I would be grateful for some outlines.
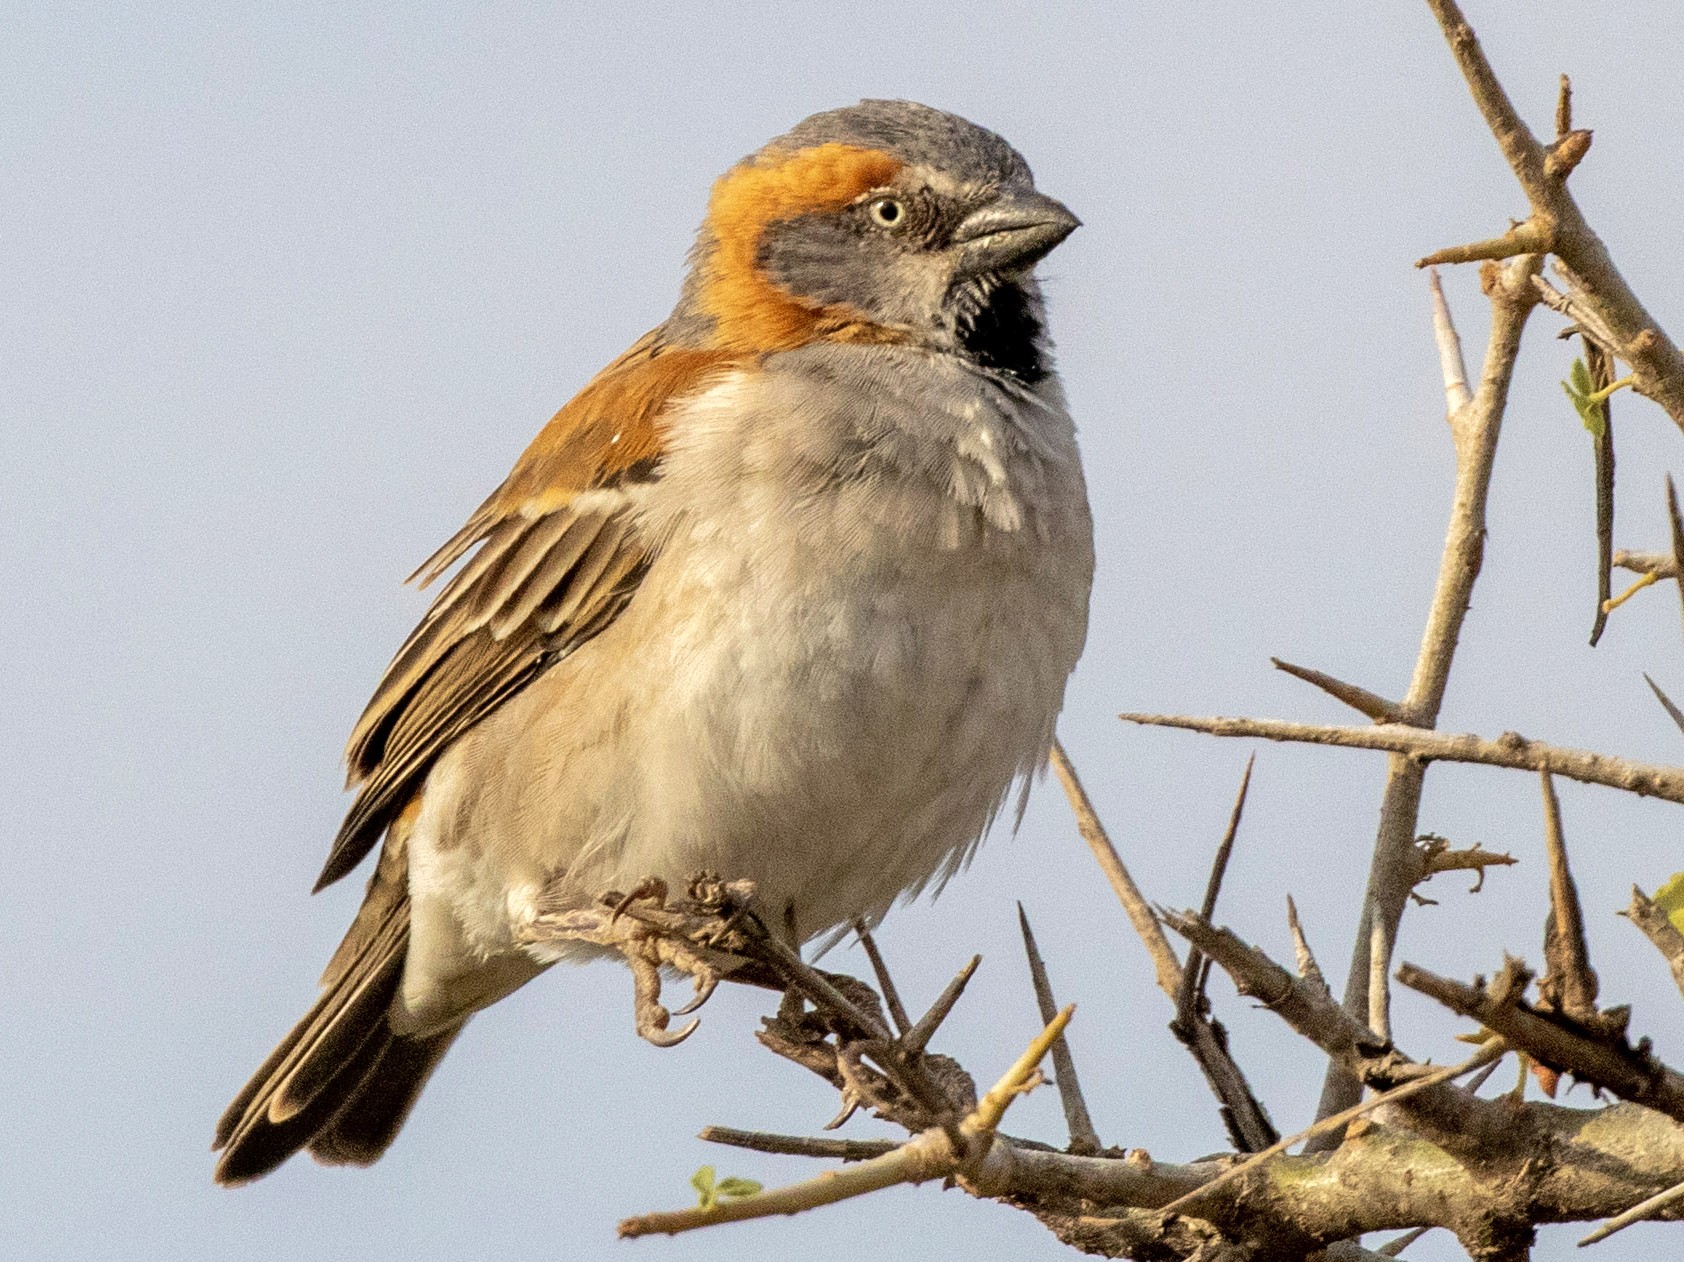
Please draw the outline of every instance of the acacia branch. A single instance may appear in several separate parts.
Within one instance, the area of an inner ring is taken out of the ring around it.
[[[1053,1023],[956,1130],[931,1127],[899,1145],[710,1130],[703,1137],[763,1151],[842,1158],[854,1163],[787,1188],[701,1208],[628,1220],[626,1234],[677,1230],[769,1214],[792,1213],[899,1183],[950,1177],[972,1196],[998,1200],[1031,1213],[1062,1240],[1107,1255],[1250,1262],[1266,1257],[1317,1255],[1326,1262],[1369,1262],[1377,1256],[1352,1242],[1364,1232],[1426,1226],[1451,1229],[1473,1256],[1490,1261],[1516,1256],[1535,1223],[1607,1219],[1684,1179],[1684,1128],[1646,1108],[1624,1105],[1602,1110],[1567,1110],[1551,1104],[1483,1100],[1446,1080],[1471,1067],[1433,1068],[1414,1064],[1351,1018],[1320,986],[1285,972],[1253,947],[1189,914],[1164,912],[1164,918],[1282,1017],[1387,1097],[1362,1108],[1380,1120],[1350,1134],[1337,1152],[1292,1156],[1282,1151],[1252,1165],[1212,1159],[1184,1165],[1155,1161],[1139,1150],[1082,1157],[998,1134],[995,1129],[1010,1098],[1033,1078],[1035,1056],[1048,1050],[1063,1021]],[[1178,1213],[1164,1212],[1197,1191]],[[1664,1217],[1684,1211],[1663,1205]],[[1489,1046],[1475,1060],[1498,1054]]]
[[[934,1128],[883,1154],[790,1186],[677,1211],[651,1213],[623,1220],[618,1230],[623,1239],[652,1234],[675,1234],[720,1223],[791,1214],[849,1199],[903,1183],[917,1183],[958,1173],[968,1164],[981,1161],[994,1145],[996,1128],[1013,1099],[1031,1089],[1038,1077],[1038,1065],[1070,1020],[1074,1008],[1066,1007],[1043,1029],[958,1128],[965,1145],[958,1149],[946,1129]]]
[[[1397,980],[1490,1029],[1544,1065],[1604,1089],[1624,1099],[1684,1121],[1684,1077],[1649,1054],[1646,1041],[1633,1048],[1625,1039],[1622,1028],[1626,1013],[1614,1010],[1593,1021],[1578,1020],[1564,1013],[1544,1012],[1527,1004],[1521,996],[1531,975],[1512,957],[1497,978],[1488,985],[1481,977],[1471,986],[1406,963],[1399,970]]]
[[[1298,723],[1284,720],[1216,716],[1208,717],[1123,713],[1119,717],[1128,722],[1200,732],[1221,737],[1257,738],[1384,751],[1419,764],[1450,761],[1553,774],[1574,780],[1684,804],[1684,769],[1644,763],[1619,757],[1551,745],[1509,732],[1491,740],[1467,733],[1447,733],[1396,724],[1355,727]]]
[[[1489,264],[1481,278],[1492,307],[1492,320],[1478,387],[1471,394],[1455,380],[1465,374],[1451,316],[1440,292],[1435,303],[1435,330],[1446,382],[1447,416],[1456,460],[1456,477],[1440,566],[1410,685],[1398,708],[1398,716],[1413,728],[1432,729],[1436,724],[1474,585],[1482,567],[1489,486],[1510,384],[1526,321],[1538,298],[1531,282],[1540,262],[1536,255],[1525,255],[1504,267]],[[1376,1031],[1387,1035],[1390,1026],[1389,975],[1398,927],[1419,876],[1415,846],[1425,765],[1395,751],[1389,762],[1371,863],[1343,998],[1348,1010],[1361,1013]],[[1317,1114],[1323,1118],[1352,1106],[1361,1095],[1357,1082],[1329,1065]],[[1311,1141],[1318,1146],[1337,1142],[1336,1134]]]
[[[1512,253],[1548,251],[1560,260],[1575,300],[1609,332],[1610,349],[1631,366],[1638,391],[1661,405],[1678,425],[1684,429],[1684,356],[1627,284],[1568,190],[1566,178],[1589,145],[1589,132],[1569,132],[1547,147],[1534,137],[1513,106],[1455,0],[1428,0],[1479,110],[1530,204],[1530,217],[1510,235],[1525,238]],[[1431,255],[1422,265],[1439,260]]]

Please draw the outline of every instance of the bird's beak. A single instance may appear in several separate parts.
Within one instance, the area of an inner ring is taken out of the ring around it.
[[[1035,265],[1079,226],[1081,221],[1058,201],[1032,190],[1008,192],[959,221],[951,240],[958,255],[958,272],[965,277],[1001,271],[1021,270]]]

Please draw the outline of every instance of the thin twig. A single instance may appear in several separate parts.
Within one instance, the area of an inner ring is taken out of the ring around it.
[[[703,1141],[771,1154],[815,1157],[854,1162],[882,1156],[901,1146],[898,1142],[883,1140],[852,1140],[816,1138],[749,1131],[726,1127],[708,1126],[697,1135]]]
[[[1270,719],[1178,716],[1126,713],[1118,717],[1136,724],[1177,728],[1224,737],[1257,738],[1386,751],[1418,764],[1441,760],[1479,764],[1516,770],[1545,771],[1584,783],[1595,784],[1684,804],[1684,770],[1595,753],[1559,747],[1507,733],[1491,741],[1472,734],[1445,733],[1396,724],[1355,727],[1309,724]]]
[[[1078,830],[1097,860],[1153,961],[1158,987],[1174,1001],[1178,995],[1182,971],[1180,962],[1153,914],[1149,904],[1132,878],[1107,834],[1062,745],[1055,740],[1050,755],[1050,762],[1075,812]]]
[[[1617,1096],[1684,1121],[1684,1076],[1654,1059],[1644,1046],[1632,1047],[1619,1034],[1592,1031],[1567,1016],[1547,1014],[1526,1005],[1520,996],[1528,976],[1518,962],[1511,959],[1493,983],[1470,986],[1409,964],[1400,967],[1397,980],[1501,1035],[1514,1047],[1551,1068],[1610,1091]]]
[[[1492,866],[1514,866],[1518,861],[1512,855],[1487,851],[1477,845],[1464,849],[1451,849],[1442,838],[1431,837],[1431,848],[1422,848],[1421,865],[1423,879],[1439,873],[1453,871],[1475,871],[1479,876],[1470,893],[1477,893],[1482,886],[1486,870]]]
[[[878,1016],[863,1009],[840,990],[825,975],[802,960],[798,953],[774,935],[767,934],[758,945],[768,958],[768,963],[782,973],[791,985],[799,989],[814,1003],[823,1005],[846,1019],[869,1037],[889,1041],[893,1036]]]
[[[1684,428],[1684,357],[1627,284],[1569,192],[1565,178],[1588,145],[1588,132],[1569,132],[1547,148],[1534,138],[1510,101],[1455,0],[1428,0],[1476,103],[1529,202],[1532,215],[1523,227],[1561,260],[1578,303],[1589,310],[1609,330],[1612,349],[1633,368],[1639,392],[1656,401]]]
[[[1050,760],[1075,811],[1079,828],[1153,959],[1158,987],[1179,1007],[1184,971],[1153,911],[1134,882],[1109,839],[1064,749],[1055,741]],[[1202,1017],[1190,1024],[1172,1021],[1171,1028],[1193,1056],[1220,1104],[1221,1116],[1236,1146],[1250,1152],[1273,1141],[1278,1133],[1228,1049],[1225,1032],[1217,1022]]]
[[[1615,474],[1616,466],[1612,417],[1612,397],[1603,399],[1601,429],[1593,432],[1593,470],[1596,502],[1595,525],[1598,570],[1596,608],[1589,642],[1594,647],[1601,637],[1610,611],[1613,545],[1615,518]],[[1600,392],[1612,385],[1614,374],[1612,355],[1589,335],[1582,335],[1585,359],[1594,389]]]
[[[1074,1060],[1066,1038],[1062,1035],[1052,1044],[1051,1051],[1056,1083],[1065,1115],[1070,1139],[1069,1152],[1089,1154],[1098,1152],[1103,1146],[1097,1134],[1080,1087]],[[1017,904],[1020,926],[1039,1012],[1044,1023],[1051,1022],[1058,1010],[1045,965],[1022,904]]]
[[[1648,1199],[1606,1222],[1577,1242],[1579,1248],[1594,1244],[1637,1222],[1647,1220],[1663,1209],[1684,1200],[1684,1183],[1680,1183]]]
[[[1665,481],[1666,491],[1666,498],[1675,575],[1678,582],[1682,609],[1684,607],[1684,519],[1681,519],[1677,495],[1672,476],[1668,474]]]
[[[1650,552],[1641,552],[1622,549],[1614,552],[1613,563],[1615,567],[1663,579],[1679,577],[1680,569],[1672,555]]]
[[[1471,398],[1448,415],[1456,462],[1456,476],[1439,569],[1410,684],[1400,705],[1410,724],[1424,730],[1435,727],[1484,553],[1487,497],[1510,384],[1526,321],[1538,298],[1530,282],[1540,260],[1529,255],[1481,274],[1493,316],[1478,385]],[[1344,994],[1345,1005],[1384,1037],[1390,1033],[1390,971],[1399,925],[1416,882],[1415,844],[1425,769],[1421,762],[1396,751],[1389,761],[1371,861]],[[1329,1065],[1317,1114],[1324,1117],[1351,1106],[1361,1097],[1358,1083]],[[1335,1135],[1316,1141],[1316,1146],[1338,1142]],[[1407,730],[1395,725],[1381,725],[1372,730]]]
[[[882,1155],[789,1186],[676,1211],[652,1213],[626,1219],[619,1224],[620,1237],[631,1238],[652,1234],[675,1234],[720,1223],[796,1213],[905,1183],[917,1183],[959,1172],[969,1163],[981,1161],[993,1145],[996,1129],[1011,1101],[1032,1087],[1038,1065],[1068,1023],[1074,1009],[1067,1007],[1048,1024],[959,1127],[967,1149],[958,1152],[945,1129],[935,1127]]]
[[[1297,1134],[1284,1138],[1225,1171],[1212,1180],[1163,1208],[1165,1214],[1185,1211],[1187,1206],[1202,1199],[1210,1192],[1250,1172],[1266,1161],[1302,1141],[1343,1127],[1356,1119],[1384,1106],[1396,1103],[1500,1059],[1507,1054],[1508,1047],[1499,1039],[1488,1042],[1472,1057],[1458,1065],[1446,1067],[1410,1080],[1359,1103],[1339,1113],[1320,1120]]]

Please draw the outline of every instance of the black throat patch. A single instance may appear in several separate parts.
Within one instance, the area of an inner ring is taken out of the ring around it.
[[[1018,282],[987,275],[968,282],[953,293],[956,333],[961,350],[980,367],[1008,375],[1030,386],[1046,378],[1047,369],[1041,346],[1043,327],[1035,302]]]

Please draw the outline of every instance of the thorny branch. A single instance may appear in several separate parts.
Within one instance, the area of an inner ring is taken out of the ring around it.
[[[1446,733],[1396,724],[1350,727],[1253,718],[1181,716],[1125,713],[1119,717],[1131,723],[1195,731],[1221,737],[1238,737],[1339,746],[1388,752],[1422,766],[1436,761],[1473,763],[1508,769],[1542,772],[1677,803],[1684,803],[1684,769],[1643,763],[1621,757],[1559,747],[1508,732],[1492,740],[1471,734]]]
[[[1560,261],[1571,299],[1607,332],[1607,350],[1631,366],[1637,391],[1658,403],[1684,429],[1684,356],[1627,284],[1567,187],[1567,177],[1591,145],[1589,131],[1569,131],[1547,147],[1536,139],[1518,114],[1455,0],[1428,0],[1474,99],[1529,203],[1529,218],[1494,241],[1442,251],[1421,260],[1420,265],[1527,254],[1553,254]]]
[[[1478,387],[1446,413],[1456,461],[1456,478],[1440,568],[1410,685],[1399,707],[1410,730],[1435,728],[1473,588],[1483,563],[1487,499],[1508,391],[1527,318],[1536,303],[1529,281],[1539,265],[1536,256],[1524,255],[1504,267],[1489,266],[1481,278],[1492,307],[1492,322]],[[1425,771],[1424,763],[1395,750],[1390,758],[1369,877],[1343,998],[1349,1010],[1366,1012],[1369,1025],[1382,1034],[1390,1033],[1389,970],[1400,922],[1418,878],[1412,864]],[[1360,1094],[1356,1082],[1330,1066],[1317,1115],[1324,1117],[1352,1106]],[[1452,358],[1440,333],[1441,359]],[[1454,336],[1447,312],[1439,323]],[[1466,394],[1447,388],[1447,398]]]

